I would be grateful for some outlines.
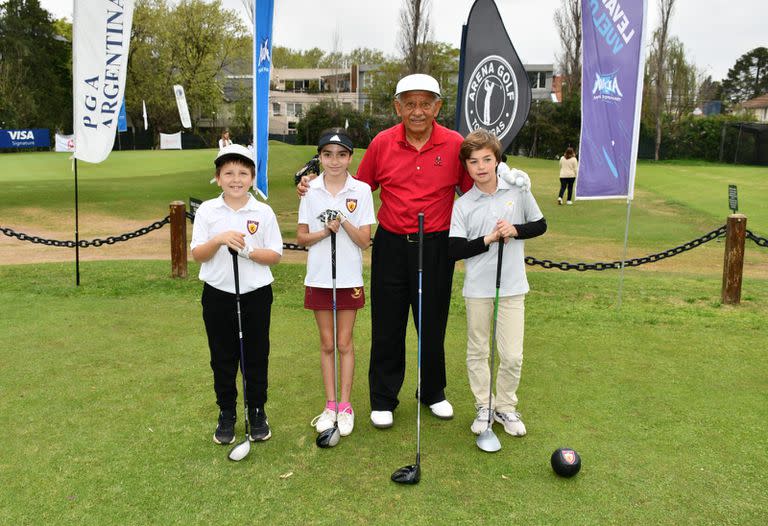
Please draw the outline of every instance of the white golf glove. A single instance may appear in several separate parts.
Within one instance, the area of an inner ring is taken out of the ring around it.
[[[519,169],[511,168],[505,163],[501,162],[498,166],[497,171],[498,174],[507,184],[520,187],[523,192],[526,192],[530,191],[531,185],[531,180],[527,173]]]
[[[250,259],[250,254],[253,250],[253,247],[252,247],[246,243],[245,246],[238,251],[238,256],[245,259]]]

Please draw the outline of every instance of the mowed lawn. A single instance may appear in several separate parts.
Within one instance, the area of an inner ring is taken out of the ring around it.
[[[494,455],[479,451],[468,428],[474,413],[464,365],[465,332],[461,264],[457,267],[447,342],[449,396],[456,406],[456,419],[443,423],[422,412],[422,483],[402,488],[388,481],[392,470],[415,460],[415,334],[408,334],[409,365],[394,428],[381,432],[369,426],[367,377],[370,330],[369,308],[362,310],[356,327],[357,365],[353,402],[358,414],[355,432],[330,451],[317,449],[309,422],[323,406],[315,323],[302,306],[303,265],[282,263],[276,267],[268,412],[275,436],[238,465],[226,460],[226,449],[211,443],[216,416],[194,262],[187,280],[171,280],[169,261],[101,261],[82,264],[83,286],[73,287],[72,250],[40,247],[44,251],[62,251],[62,263],[7,265],[4,257],[26,243],[11,240],[0,248],[0,424],[5,431],[0,456],[0,524],[198,524],[202,523],[417,524],[467,523],[598,524],[761,524],[768,511],[766,439],[768,251],[747,240],[742,306],[730,307],[719,304],[724,243],[714,242],[661,263],[625,270],[622,309],[616,309],[619,272],[566,272],[529,267],[525,359],[519,406],[530,433],[522,439],[508,437],[495,425],[503,449]],[[764,168],[695,163],[640,163],[630,225],[629,257],[665,250],[721,226],[727,215],[727,184],[737,184],[750,230],[768,236],[768,209],[760,203],[768,188]],[[112,235],[115,222],[126,220],[147,224],[166,215],[170,200],[212,197],[213,149],[178,152],[114,152],[104,164],[79,166],[83,236]],[[621,259],[627,203],[620,201],[577,202],[575,206],[556,206],[557,162],[513,157],[509,163],[531,173],[534,192],[549,223],[548,233],[526,245],[528,255],[560,261],[609,261]],[[0,154],[0,225],[35,234],[37,229],[72,239],[72,170],[65,153]],[[292,175],[315,150],[273,143],[270,150],[270,205],[276,210],[286,242],[294,237],[297,205]],[[572,446],[582,455],[584,468],[574,480],[559,479],[549,469],[549,455],[559,446]]]
[[[766,280],[754,280],[742,306],[734,308],[718,304],[719,279],[630,273],[622,310],[615,309],[615,275],[533,272],[527,306],[525,365],[519,405],[530,433],[524,438],[508,437],[495,425],[503,450],[494,454],[480,452],[468,427],[474,415],[464,364],[464,308],[460,296],[461,273],[456,275],[447,342],[448,395],[456,406],[456,418],[444,423],[422,412],[422,483],[404,488],[388,481],[393,470],[415,460],[415,338],[409,331],[409,367],[393,429],[378,431],[368,423],[367,376],[370,330],[369,309],[362,310],[356,329],[357,373],[352,400],[358,414],[355,432],[331,450],[317,449],[309,421],[323,406],[314,320],[302,307],[302,265],[276,266],[268,412],[274,436],[238,464],[226,460],[226,449],[211,442],[216,416],[196,279],[169,280],[167,262],[125,261],[84,263],[85,285],[73,288],[70,264],[1,266],[0,424],[4,430],[0,459],[0,522],[7,524],[380,524],[528,523],[533,524],[761,524],[767,512],[766,403]],[[548,466],[551,452],[562,445],[577,449],[583,458],[583,471],[571,480],[557,478]]]

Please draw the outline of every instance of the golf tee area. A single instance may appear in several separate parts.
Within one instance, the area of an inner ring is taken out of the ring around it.
[[[330,448],[318,448],[311,421],[325,406],[315,319],[303,306],[306,252],[288,250],[274,268],[268,411],[272,439],[252,444],[247,458],[235,463],[211,439],[217,417],[205,330],[201,319],[199,265],[190,260],[187,279],[172,278],[168,226],[135,239],[81,250],[81,286],[75,286],[74,250],[37,244],[0,234],[0,476],[0,524],[533,524],[763,524],[767,511],[768,434],[768,249],[746,239],[741,304],[720,303],[725,241],[715,240],[665,260],[624,270],[621,305],[617,306],[620,270],[578,272],[528,266],[524,367],[518,396],[528,435],[517,439],[494,427],[502,449],[494,454],[480,450],[470,429],[475,409],[466,374],[466,313],[462,296],[463,266],[457,264],[446,340],[447,396],[456,410],[453,420],[440,420],[421,408],[421,481],[407,487],[390,481],[392,471],[414,461],[416,437],[416,333],[409,326],[405,380],[391,429],[376,429],[369,423],[368,372],[371,333],[370,305],[359,311],[355,329],[354,431]],[[628,259],[680,246],[726,224],[729,184],[738,185],[739,212],[747,216],[747,229],[768,238],[768,181],[764,168],[682,161],[640,162],[630,217]],[[170,201],[215,198],[218,186],[210,184],[216,150],[114,152],[101,165],[79,163],[79,238],[89,240],[132,232],[167,216]],[[622,259],[627,206],[625,201],[576,201],[572,207],[557,205],[558,161],[510,157],[507,164],[526,171],[549,228],[545,235],[526,242],[526,255],[558,262],[609,262]],[[74,192],[72,163],[64,153],[16,153],[0,155],[0,227],[47,239],[74,240]],[[295,243],[298,203],[292,175],[315,153],[315,147],[270,143],[269,198],[285,243]],[[560,447],[572,448],[581,456],[581,472],[569,479],[555,475],[549,457]],[[242,400],[238,398],[237,443],[243,440]],[[364,279],[368,287],[370,251],[364,252]],[[364,152],[355,150],[352,174]]]

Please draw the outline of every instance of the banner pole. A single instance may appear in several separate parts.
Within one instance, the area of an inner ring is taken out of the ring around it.
[[[621,262],[620,273],[620,279],[618,289],[618,298],[617,307],[620,311],[622,304],[622,293],[624,277],[624,272],[625,262],[627,258],[628,240],[628,235],[630,219],[630,214],[632,199],[628,197],[627,202],[627,210],[625,230],[623,254]]]
[[[74,160],[74,187],[75,209],[75,245],[76,259],[75,263],[76,271],[76,286],[80,285],[79,256],[79,216],[78,193],[78,168],[77,157]]]

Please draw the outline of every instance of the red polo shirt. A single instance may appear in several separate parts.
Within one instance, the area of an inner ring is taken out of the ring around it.
[[[357,179],[366,182],[374,190],[380,187],[381,206],[378,212],[378,222],[387,231],[399,234],[413,233],[418,231],[418,212],[425,212],[425,233],[449,230],[456,185],[464,192],[470,189],[473,183],[459,159],[459,150],[463,139],[460,134],[444,127],[435,122],[428,142],[419,151],[406,141],[405,128],[402,123],[381,132],[374,138],[362,159],[357,171]]]

